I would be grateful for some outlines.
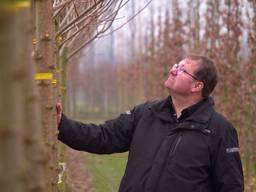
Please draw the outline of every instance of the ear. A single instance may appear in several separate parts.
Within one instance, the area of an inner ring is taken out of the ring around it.
[[[192,88],[192,92],[202,92],[204,85],[204,83],[200,81],[196,81],[194,84],[194,86]]]

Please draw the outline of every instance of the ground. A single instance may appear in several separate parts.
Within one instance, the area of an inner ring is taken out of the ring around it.
[[[92,180],[86,167],[86,159],[85,157],[86,153],[77,151],[71,149],[67,149],[67,158],[68,156],[67,163],[67,174],[68,172],[67,178],[68,188],[70,192],[95,192],[95,191],[92,186]]]

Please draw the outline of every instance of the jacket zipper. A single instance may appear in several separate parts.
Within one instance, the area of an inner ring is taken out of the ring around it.
[[[174,155],[175,151],[176,151],[178,146],[180,143],[182,138],[182,134],[179,134],[178,138],[177,138],[175,143],[174,144],[174,145],[171,150],[168,156],[166,157],[168,157],[167,160],[167,164],[169,164],[171,160],[169,160],[170,156],[169,158],[170,155]],[[159,178],[155,186],[155,189],[157,189],[159,184]],[[162,175],[161,173],[160,178]],[[171,159],[173,158],[172,156]],[[155,192],[155,190],[153,191]]]
[[[178,138],[176,143],[175,144],[174,148],[172,152],[174,154],[177,148],[180,143],[182,137],[181,133]]]
[[[175,143],[173,148],[170,154],[173,155],[174,155],[175,152],[178,146],[179,145],[182,138],[182,134],[181,133],[178,137],[178,138]]]

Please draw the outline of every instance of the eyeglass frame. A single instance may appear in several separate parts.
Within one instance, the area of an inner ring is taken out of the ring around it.
[[[178,63],[174,64],[173,65],[171,69],[176,69],[174,70],[180,71],[188,75],[193,78],[193,79],[199,81],[203,81],[199,79],[195,76],[188,72],[187,71],[186,69],[180,67],[183,67],[183,65],[177,64]]]

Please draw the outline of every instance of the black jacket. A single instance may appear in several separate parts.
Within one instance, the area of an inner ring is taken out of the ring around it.
[[[129,151],[129,155],[126,170],[121,182],[119,192],[242,192],[244,183],[237,136],[237,132],[228,121],[214,110],[212,98],[208,98],[189,108],[183,111],[181,117],[177,120],[171,102],[171,97],[162,101],[150,102],[137,106],[132,110],[120,115],[118,118],[108,121],[101,125],[85,124],[76,121],[70,120],[63,114],[59,129],[59,133],[58,137],[60,141],[75,149],[100,154],[106,154]]]

